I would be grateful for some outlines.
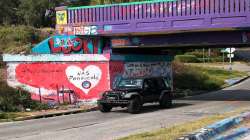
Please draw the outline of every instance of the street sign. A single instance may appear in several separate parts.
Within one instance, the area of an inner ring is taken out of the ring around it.
[[[230,58],[234,58],[234,54],[227,54],[227,57]]]
[[[225,51],[229,53],[232,53],[236,51],[236,49],[234,48],[226,48]]]

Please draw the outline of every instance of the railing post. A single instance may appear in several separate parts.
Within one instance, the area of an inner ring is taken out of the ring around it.
[[[72,103],[71,98],[71,92],[69,92],[69,103],[71,104]]]
[[[62,90],[63,100],[63,105],[65,101],[64,96],[64,86],[62,86]]]
[[[60,100],[59,93],[60,95],[59,90],[59,89],[58,85],[56,86],[57,90],[57,95],[58,105],[60,105]]]
[[[42,103],[41,90],[39,86],[39,99],[40,103]]]

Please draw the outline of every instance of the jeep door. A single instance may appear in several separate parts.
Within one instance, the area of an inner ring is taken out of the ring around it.
[[[155,83],[155,80],[153,79],[145,79],[143,83],[143,98],[144,102],[152,102],[156,100],[157,91]]]

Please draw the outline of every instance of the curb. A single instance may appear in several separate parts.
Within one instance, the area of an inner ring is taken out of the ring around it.
[[[234,83],[230,85],[225,86],[215,90],[209,91],[200,91],[196,92],[196,94],[188,96],[183,96],[173,98],[176,99],[186,98],[184,99],[190,98],[194,96],[195,96],[208,93],[213,92],[215,92],[228,88],[238,84],[250,78],[250,74],[249,76],[245,76],[241,78],[241,79]]]
[[[237,116],[228,118],[215,123],[205,127],[191,134],[186,135],[176,140],[208,140],[215,137],[224,132],[228,130],[234,126],[239,124],[243,121],[249,119],[250,119],[250,112],[248,112]],[[246,129],[241,129],[243,130],[239,130],[228,136],[229,137],[237,137],[248,132]],[[224,140],[222,139],[217,139],[220,140]]]
[[[226,86],[223,88],[222,89],[233,86],[242,82],[248,79],[249,77],[250,79],[250,75],[246,76],[243,77],[239,80],[230,85]]]
[[[75,114],[87,112],[95,111],[99,108],[95,107],[94,108],[86,109],[76,109],[68,111],[57,112],[53,113],[47,113],[39,115],[30,116],[26,117],[19,117],[12,120],[14,121],[21,121],[35,119],[46,118],[65,115]]]
[[[220,136],[217,138],[215,139],[218,140],[229,140],[237,138],[241,136],[250,132],[250,128],[242,127],[243,128],[239,128],[235,130],[230,134],[225,136]]]

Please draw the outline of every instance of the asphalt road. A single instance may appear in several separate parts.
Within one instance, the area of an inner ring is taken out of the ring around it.
[[[51,140],[100,140],[105,140],[114,139],[136,133],[147,131],[151,131],[157,128],[168,127],[185,122],[201,118],[206,116],[230,111],[242,108],[250,108],[250,79],[232,87],[222,90],[189,98],[174,100],[174,107],[170,109],[159,109],[157,105],[147,105],[143,110],[141,114],[133,115],[127,113],[125,109],[118,109],[106,114],[101,113],[98,111],[91,112],[51,118],[47,118],[35,120],[30,120],[21,122],[7,123],[0,124],[0,140]]]

